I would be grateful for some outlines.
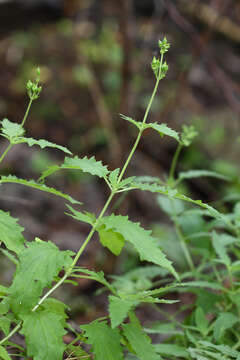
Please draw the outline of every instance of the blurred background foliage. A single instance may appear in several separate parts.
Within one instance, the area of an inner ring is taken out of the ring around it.
[[[181,190],[195,198],[199,198],[223,210],[231,206],[231,201],[239,198],[239,175],[238,160],[239,156],[240,74],[240,2],[232,0],[80,0],[1,0],[0,8],[0,117],[20,122],[27,104],[25,86],[27,79],[35,77],[36,66],[40,66],[43,91],[39,99],[33,106],[26,125],[29,136],[36,138],[44,138],[69,147],[77,156],[94,155],[112,169],[124,161],[136,134],[135,129],[120,118],[119,113],[141,120],[153,86],[154,78],[150,66],[152,58],[157,52],[157,41],[166,36],[172,45],[167,55],[169,70],[166,79],[162,82],[151,112],[151,121],[162,122],[179,131],[183,124],[195,125],[199,135],[191,147],[185,149],[181,156],[178,170],[197,169],[214,170],[231,177],[232,183],[226,186],[221,180],[193,179]],[[20,222],[26,229],[25,235],[30,241],[36,236],[54,241],[62,248],[77,250],[88,230],[86,226],[74,222],[64,214],[65,206],[56,199],[16,186],[1,186],[0,198],[3,209],[20,218]],[[181,253],[177,251],[172,231],[162,209],[167,206],[162,199],[136,191],[123,201],[116,210],[153,229],[158,238],[172,239],[172,249],[161,243],[178,266],[183,266]],[[164,178],[169,169],[176,145],[171,139],[161,139],[150,131],[143,138],[127,174],[150,175]],[[98,213],[107,194],[105,185],[85,175],[74,172],[70,172],[51,177],[48,182],[78,198],[87,210]],[[23,145],[18,145],[10,154],[2,169],[2,173],[14,173],[19,176],[37,178],[42,170],[51,164],[64,160],[61,153],[28,149]],[[105,312],[104,294],[99,296],[96,308],[89,305],[95,301],[87,296],[96,290],[94,284],[82,281],[78,287],[60,294],[72,307],[76,321],[87,321]],[[129,249],[117,260],[94,242],[88,248],[83,258],[83,266],[103,268],[106,273],[118,272],[134,268],[139,262]],[[184,227],[201,226],[188,218]],[[8,283],[10,272],[1,272],[2,280]],[[1,268],[9,267],[8,260],[1,260]],[[1,153],[7,144],[1,139],[0,147]],[[219,203],[224,196],[227,201]]]

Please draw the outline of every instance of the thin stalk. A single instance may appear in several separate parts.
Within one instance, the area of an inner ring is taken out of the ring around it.
[[[169,179],[170,181],[174,180],[174,175],[178,159],[182,148],[182,144],[179,143],[174,155],[171,165],[170,171],[169,174]]]
[[[112,189],[110,194],[105,204],[96,221],[92,227],[87,237],[75,256],[71,265],[67,270],[65,274],[46,294],[42,297],[38,303],[32,310],[33,312],[37,310],[39,306],[43,303],[45,299],[49,297],[66,279],[66,278],[70,276],[75,266],[81,255],[92,238],[92,237],[108,207],[112,199],[118,190]],[[142,133],[144,129],[144,125],[139,131],[138,135],[128,157],[122,169],[118,179],[118,183],[120,182],[132,157],[141,138]],[[154,89],[149,102],[143,118],[142,125],[146,122],[150,109],[155,96],[161,76],[161,70],[163,58],[163,53],[161,56],[159,73],[157,79]],[[33,100],[31,98],[22,122],[22,127],[26,120]]]
[[[161,71],[163,58],[163,54],[161,54],[159,72],[156,83],[147,107],[142,121],[142,125],[144,125],[145,124],[150,110],[155,96],[158,88],[159,83],[161,79]],[[129,162],[130,162],[135,151],[138,145],[142,135],[142,133],[144,130],[144,126],[142,126],[142,127],[139,131],[138,135],[136,139],[132,149],[124,165],[118,178],[118,183],[120,182],[128,166]]]
[[[108,207],[112,199],[115,194],[116,193],[112,191],[105,204],[101,212],[92,228],[87,237],[74,258],[72,263],[70,267],[68,269],[65,274],[48,292],[42,297],[38,303],[32,310],[33,312],[37,310],[39,306],[43,303],[45,299],[49,297],[66,279],[68,277],[71,275],[73,269],[82,253],[91,239],[100,221]]]
[[[185,239],[183,235],[179,225],[178,225],[177,221],[174,220],[175,228],[176,228],[176,232],[180,241],[180,244],[184,254],[186,260],[191,271],[195,271],[195,269],[193,261],[190,253],[186,244]]]
[[[5,338],[4,338],[0,341],[0,345],[1,345],[11,337],[21,328],[22,324],[22,322],[21,322],[16,326],[15,327]]]
[[[23,127],[25,123],[29,113],[33,100],[33,99],[30,98],[30,100],[28,104],[27,108],[22,121],[21,126]]]
[[[13,146],[13,144],[9,143],[9,144],[3,153],[0,158],[0,163],[1,163],[9,151]]]
[[[111,201],[115,194],[115,193],[116,192],[112,191],[105,204],[95,223],[92,228],[84,242],[80,248],[73,261],[73,262],[67,272],[68,275],[71,274],[72,270],[76,264],[79,258],[83,252],[87,245],[91,239],[95,231],[98,226],[101,219],[105,213]]]
[[[195,271],[194,263],[192,259],[191,255],[187,246],[186,243],[184,235],[183,235],[180,227],[178,222],[177,215],[174,203],[175,202],[171,199],[170,198],[173,212],[173,214],[172,219],[175,226],[176,232],[178,237],[180,241],[180,245],[184,254],[186,260],[191,271]]]

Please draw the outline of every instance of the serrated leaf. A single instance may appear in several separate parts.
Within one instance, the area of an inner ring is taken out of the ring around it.
[[[219,351],[222,355],[226,355],[232,357],[236,357],[236,359],[239,355],[239,352],[231,348],[230,346],[226,345],[216,345],[208,341],[200,341],[198,342],[206,348],[207,347],[208,347],[215,350]]]
[[[16,253],[17,254],[24,249],[24,244],[25,240],[22,234],[24,230],[24,228],[22,227],[17,223],[18,219],[13,218],[10,214],[1,210],[0,211],[0,241],[2,241],[8,249]]]
[[[138,301],[134,300],[128,300],[122,299],[112,295],[110,295],[109,298],[109,313],[111,321],[111,325],[113,329],[123,322],[124,319],[128,316],[128,312],[134,307],[138,306]]]
[[[109,180],[111,185],[114,187],[117,183],[118,178],[120,170],[119,168],[116,169],[110,172],[108,176],[109,176]]]
[[[116,232],[122,235],[126,241],[130,242],[135,248],[139,254],[141,260],[146,260],[154,263],[168,270],[178,279],[178,276],[170,262],[163,253],[158,246],[156,239],[151,236],[151,231],[144,230],[139,224],[130,221],[127,216],[115,215],[113,214],[109,216],[102,218],[101,223],[106,226],[106,229],[112,229]]]
[[[6,316],[1,316],[0,319],[0,326],[1,332],[2,330],[6,337],[8,335],[10,330],[11,320]]]
[[[221,338],[226,330],[233,327],[238,321],[239,323],[239,318],[233,314],[228,312],[224,312],[223,314],[222,312],[214,323],[213,331],[215,340],[219,342]]]
[[[29,180],[21,179],[11,175],[7,176],[1,176],[0,179],[0,184],[3,183],[15,183],[27,186],[44,192],[50,193],[63,198],[67,200],[73,204],[81,204],[80,202],[74,199],[70,196],[61,192],[62,191],[57,190],[54,188],[49,187],[44,184],[38,183],[33,180]]]
[[[42,291],[46,286],[50,286],[55,277],[64,268],[69,267],[72,261],[71,256],[73,252],[67,251],[60,251],[52,242],[33,242],[28,244],[28,247],[19,254],[19,262],[13,282],[9,290],[10,294],[9,297],[10,305],[14,313],[18,314],[27,312],[31,308],[33,308],[42,292]]]
[[[63,342],[63,336],[66,332],[63,327],[61,323],[61,317],[58,315],[45,310],[43,311],[38,311],[29,313],[24,316],[23,320],[23,324],[21,332],[26,338],[27,350],[27,355],[34,358],[34,360],[59,360],[63,358],[63,353],[65,349],[65,345]]]
[[[103,227],[104,228],[99,228],[98,231],[100,241],[103,246],[108,248],[113,254],[117,256],[121,253],[122,249],[124,246],[125,242],[124,237],[120,234],[116,232],[115,233],[112,229],[108,230],[107,230]]]
[[[94,157],[88,158],[86,156],[83,158],[79,158],[76,156],[72,158],[66,157],[63,164],[59,167],[62,169],[75,169],[95,175],[101,178],[106,176],[109,172],[109,171],[106,166],[103,165],[101,161],[97,161]]]
[[[231,265],[231,261],[227,253],[227,251],[224,245],[216,232],[213,232],[212,235],[212,243],[216,253],[220,259],[226,266],[230,266]]]
[[[159,183],[150,183],[144,182],[134,181],[131,183],[131,187],[145,191],[149,191],[155,193],[160,193],[167,196],[171,197],[175,197],[178,193],[176,189],[173,189],[170,187],[159,185]]]
[[[51,166],[45,171],[44,171],[38,181],[42,181],[47,177],[51,175],[57,171],[64,169],[75,170],[80,170],[84,172],[89,173],[92,175],[95,175],[101,178],[103,178],[107,176],[109,172],[109,171],[106,166],[103,165],[101,161],[97,161],[94,157],[89,158],[88,159],[86,155],[84,158],[80,158],[76,156],[71,158],[69,157],[65,157],[64,162],[60,165],[59,166],[55,165]]]
[[[18,138],[17,143],[27,143],[29,147],[36,145],[40,146],[41,149],[48,147],[60,150],[67,154],[72,155],[71,151],[66,148],[66,147],[59,145],[56,144],[43,139],[39,139],[39,140],[32,138],[27,138],[23,137],[19,139]]]
[[[189,359],[189,353],[184,348],[174,344],[158,344],[154,345],[155,348],[157,353],[161,354],[159,355],[180,357],[182,358]]]
[[[177,180],[178,182],[187,179],[189,179],[203,177],[211,177],[216,178],[227,181],[230,181],[230,178],[224,175],[220,174],[216,172],[205,170],[189,170],[191,171],[181,172],[180,172]]]
[[[126,337],[137,356],[140,360],[159,360],[159,356],[156,352],[155,347],[151,344],[151,340],[148,336],[143,330],[136,316],[131,315],[131,323],[125,324],[120,325],[123,329],[124,336]]]
[[[179,142],[180,141],[179,136],[179,134],[174,130],[169,127],[165,124],[164,123],[160,124],[156,123],[146,123],[145,125],[144,123],[144,128],[151,128],[155,130],[163,137],[165,135],[173,138]]]
[[[208,288],[214,290],[220,290],[220,291],[224,290],[224,287],[217,283],[205,281],[198,280],[196,281],[190,281],[183,283],[177,284],[174,286],[179,287],[193,287]]]
[[[176,325],[172,323],[168,323],[156,322],[149,328],[144,328],[144,329],[147,333],[154,334],[165,334],[170,336],[171,335],[175,335],[182,334],[182,332],[181,331],[176,329]]]
[[[120,344],[120,336],[119,332],[117,328],[112,329],[104,322],[100,322],[96,320],[96,321],[86,325],[82,325],[81,327],[85,332],[85,334],[88,339],[88,343],[92,345],[94,356],[95,354],[95,360],[123,360],[123,353],[122,348]]]
[[[131,123],[136,126],[139,130],[142,128],[142,122],[139,122],[135,120],[130,117],[126,116],[122,114],[120,114],[120,116],[122,119],[127,121]]]
[[[94,214],[89,212],[80,212],[72,208],[71,206],[67,205],[68,208],[73,214],[66,213],[66,214],[79,221],[81,221],[89,224],[93,226],[96,220],[96,218]]]
[[[3,360],[11,360],[11,359],[6,350],[3,346],[0,346],[0,358]]]
[[[22,136],[23,135],[25,131],[21,124],[16,123],[12,122],[5,118],[1,122],[2,127],[1,130],[2,136],[3,136],[9,139],[16,137]]]

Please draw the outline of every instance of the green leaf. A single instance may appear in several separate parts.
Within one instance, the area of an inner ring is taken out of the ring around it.
[[[122,119],[127,121],[131,123],[136,126],[139,130],[142,128],[142,122],[139,122],[135,120],[130,117],[126,116],[122,114],[120,114],[120,116]]]
[[[170,128],[165,124],[164,123],[160,124],[156,123],[146,123],[145,125],[144,123],[144,128],[151,128],[157,131],[160,135],[162,138],[165,135],[173,138],[179,142],[179,134],[174,130]]]
[[[196,325],[201,333],[204,334],[207,332],[208,326],[208,322],[206,318],[206,316],[202,308],[198,306],[195,312],[195,321]]]
[[[103,178],[107,176],[109,172],[109,171],[106,166],[103,165],[101,161],[96,161],[95,157],[87,158],[86,156],[83,158],[79,158],[76,156],[72,158],[68,157],[65,157],[63,164],[59,166],[54,165],[50,167],[44,172],[42,174],[39,180],[39,181],[43,181],[47,176],[51,175],[57,171],[64,169],[76,170],[80,170],[84,172],[90,173],[91,175],[95,175],[101,178]]]
[[[238,358],[239,354],[239,352],[233,349],[229,346],[225,345],[216,345],[210,342],[206,341],[199,341],[200,344],[204,346],[204,348],[208,348],[216,350],[222,354],[222,355],[226,355],[231,357]]]
[[[114,170],[109,173],[109,178],[110,184],[113,186],[111,187],[115,187],[117,184],[119,174],[120,170],[119,168],[118,168]]]
[[[120,336],[119,332],[117,328],[112,329],[104,322],[100,322],[98,320],[86,325],[82,325],[81,327],[85,332],[85,334],[88,339],[88,343],[92,345],[94,356],[95,354],[95,360],[123,360],[123,355],[122,348],[120,344]]]
[[[11,360],[11,359],[6,350],[3,346],[0,346],[0,358],[3,360]]]
[[[220,174],[216,172],[204,170],[189,170],[191,171],[181,172],[180,172],[178,177],[177,182],[179,182],[186,179],[189,179],[203,177],[211,177],[216,178],[227,181],[230,181],[230,178],[224,175]]]
[[[126,337],[137,356],[140,360],[160,360],[158,355],[154,347],[151,343],[151,339],[148,336],[143,330],[138,320],[135,315],[131,315],[131,323],[125,324],[120,325],[123,329],[124,336]]]
[[[93,226],[96,220],[96,218],[94,214],[89,212],[80,212],[72,208],[71,206],[67,205],[68,209],[74,214],[64,213],[79,221],[81,221],[89,224]]]
[[[51,285],[53,280],[63,268],[68,268],[72,262],[71,256],[73,253],[69,251],[60,251],[53,243],[40,241],[42,242],[33,242],[28,244],[28,247],[19,254],[19,262],[13,282],[9,289],[10,293],[10,305],[14,313],[18,314],[26,312],[35,305],[44,288]]]
[[[10,140],[11,139],[15,137],[18,137],[23,135],[25,131],[21,124],[16,123],[12,122],[5,118],[1,122],[2,127],[1,130],[2,136],[3,136]]]
[[[78,158],[76,155],[74,158],[70,158],[66,157],[63,164],[62,163],[61,168],[66,169],[78,169],[91,174],[96,175],[101,178],[106,176],[109,172],[109,171],[106,166],[103,165],[101,161],[96,161],[95,157],[87,158],[86,156],[83,158]]]
[[[85,278],[93,280],[98,282],[110,289],[112,292],[111,287],[110,283],[105,279],[103,271],[96,272],[88,269],[77,267],[75,267],[74,273],[72,276],[81,278]],[[82,275],[83,274],[85,275]]]
[[[104,228],[99,228],[98,230],[100,241],[103,246],[108,248],[113,254],[117,256],[121,253],[122,249],[124,246],[125,242],[124,237],[120,234],[116,232],[115,233],[112,229],[108,230],[107,230],[103,227]]]
[[[195,281],[190,281],[174,285],[177,287],[193,287],[208,288],[214,290],[218,290],[223,291],[224,289],[224,287],[217,283],[199,280]]]
[[[226,266],[230,266],[231,265],[231,261],[228,255],[224,245],[223,244],[221,240],[221,238],[219,238],[217,233],[215,232],[212,233],[213,239],[212,243],[215,250],[215,251],[220,259]]]
[[[19,139],[18,139],[16,143],[27,143],[30,147],[34,145],[36,145],[40,146],[41,149],[48,147],[60,150],[70,155],[72,154],[71,151],[66,148],[66,147],[59,145],[56,144],[43,139],[41,139],[37,140],[32,138],[27,138],[23,137]]]
[[[1,316],[0,319],[0,328],[3,332],[5,335],[6,336],[8,335],[10,330],[11,320],[6,316]]]
[[[151,232],[144,229],[137,223],[131,222],[127,216],[115,215],[113,214],[109,216],[101,219],[101,224],[105,225],[107,230],[113,229],[116,232],[122,235],[124,239],[132,244],[140,255],[140,259],[152,262],[169,270],[177,279],[178,276],[171,264],[171,263],[162,252],[158,246],[156,239],[151,236]]]
[[[182,332],[181,331],[176,329],[176,325],[172,323],[168,323],[156,322],[149,328],[144,328],[144,329],[147,333],[154,334],[165,334],[170,336],[171,335],[175,335],[182,334]]]
[[[0,314],[2,315],[7,313],[9,309],[9,303],[7,302],[7,298],[4,298],[0,303]]]
[[[153,346],[155,347],[157,353],[158,353],[165,356],[172,356],[184,358],[189,359],[189,353],[184,348],[174,344],[158,344]]]
[[[0,241],[2,241],[8,250],[10,250],[16,253],[17,254],[23,250],[24,248],[24,244],[25,240],[22,234],[24,230],[23,226],[22,228],[17,222],[19,220],[12,217],[11,217],[9,213],[0,210]]]
[[[214,338],[217,340],[215,341],[220,341],[221,338],[226,330],[233,327],[238,321],[239,323],[239,318],[233,314],[228,312],[224,312],[223,314],[222,312],[214,323],[213,331],[214,333]]]
[[[23,324],[21,334],[25,335],[27,347],[27,355],[34,358],[34,360],[59,360],[63,358],[63,353],[65,349],[65,345],[63,342],[63,336],[66,332],[63,327],[61,323],[61,317],[58,315],[45,310],[43,311],[31,312],[25,315],[23,319]]]
[[[48,298],[42,303],[41,308],[42,308],[46,310],[50,313],[53,313],[61,317],[61,322],[64,327],[66,326],[66,320],[68,317],[66,313],[66,308],[67,310],[68,306],[62,302],[54,298]]]
[[[43,184],[35,182],[34,180],[29,180],[21,179],[11,175],[7,176],[1,176],[0,179],[0,184],[3,183],[15,183],[27,186],[45,192],[50,193],[63,198],[67,200],[73,204],[81,204],[80,202],[74,199],[70,196],[61,192],[62,191],[57,190],[54,188],[49,187]]]
[[[109,298],[109,313],[111,321],[112,328],[118,327],[117,326],[121,323],[122,323],[124,319],[128,316],[128,312],[134,307],[138,306],[138,301],[134,300],[128,300],[122,299],[112,295],[110,295]]]

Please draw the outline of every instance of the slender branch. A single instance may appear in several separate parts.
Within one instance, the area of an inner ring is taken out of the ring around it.
[[[163,58],[163,54],[161,54],[160,64],[159,68],[159,72],[158,74],[156,83],[150,99],[143,118],[142,125],[142,129],[140,129],[137,137],[134,144],[132,149],[123,167],[118,179],[118,183],[120,182],[128,166],[129,162],[130,162],[135,151],[138,145],[142,135],[142,133],[144,130],[144,126],[143,126],[146,122],[150,110],[155,96],[158,88],[159,83],[161,79],[161,73]]]
[[[174,180],[174,175],[177,163],[180,153],[182,149],[182,144],[179,143],[174,155],[171,165],[170,171],[169,174],[169,178],[170,182]]]
[[[0,341],[0,345],[1,345],[11,337],[21,328],[22,324],[22,322],[21,322],[17,325],[16,325],[14,329],[4,338]]]
[[[44,300],[48,298],[66,279],[68,277],[71,275],[73,269],[82,253],[91,239],[100,221],[108,207],[115,193],[116,192],[112,191],[105,204],[100,214],[92,228],[87,237],[74,258],[73,261],[71,265],[68,269],[65,274],[48,292],[42,297],[38,303],[32,310],[32,311],[36,311],[40,305],[44,302]]]
[[[3,153],[0,158],[0,163],[1,163],[9,151],[13,146],[13,144],[9,143],[9,144]]]
[[[22,121],[21,126],[23,127],[25,123],[29,113],[33,100],[34,99],[30,98],[27,108]]]

